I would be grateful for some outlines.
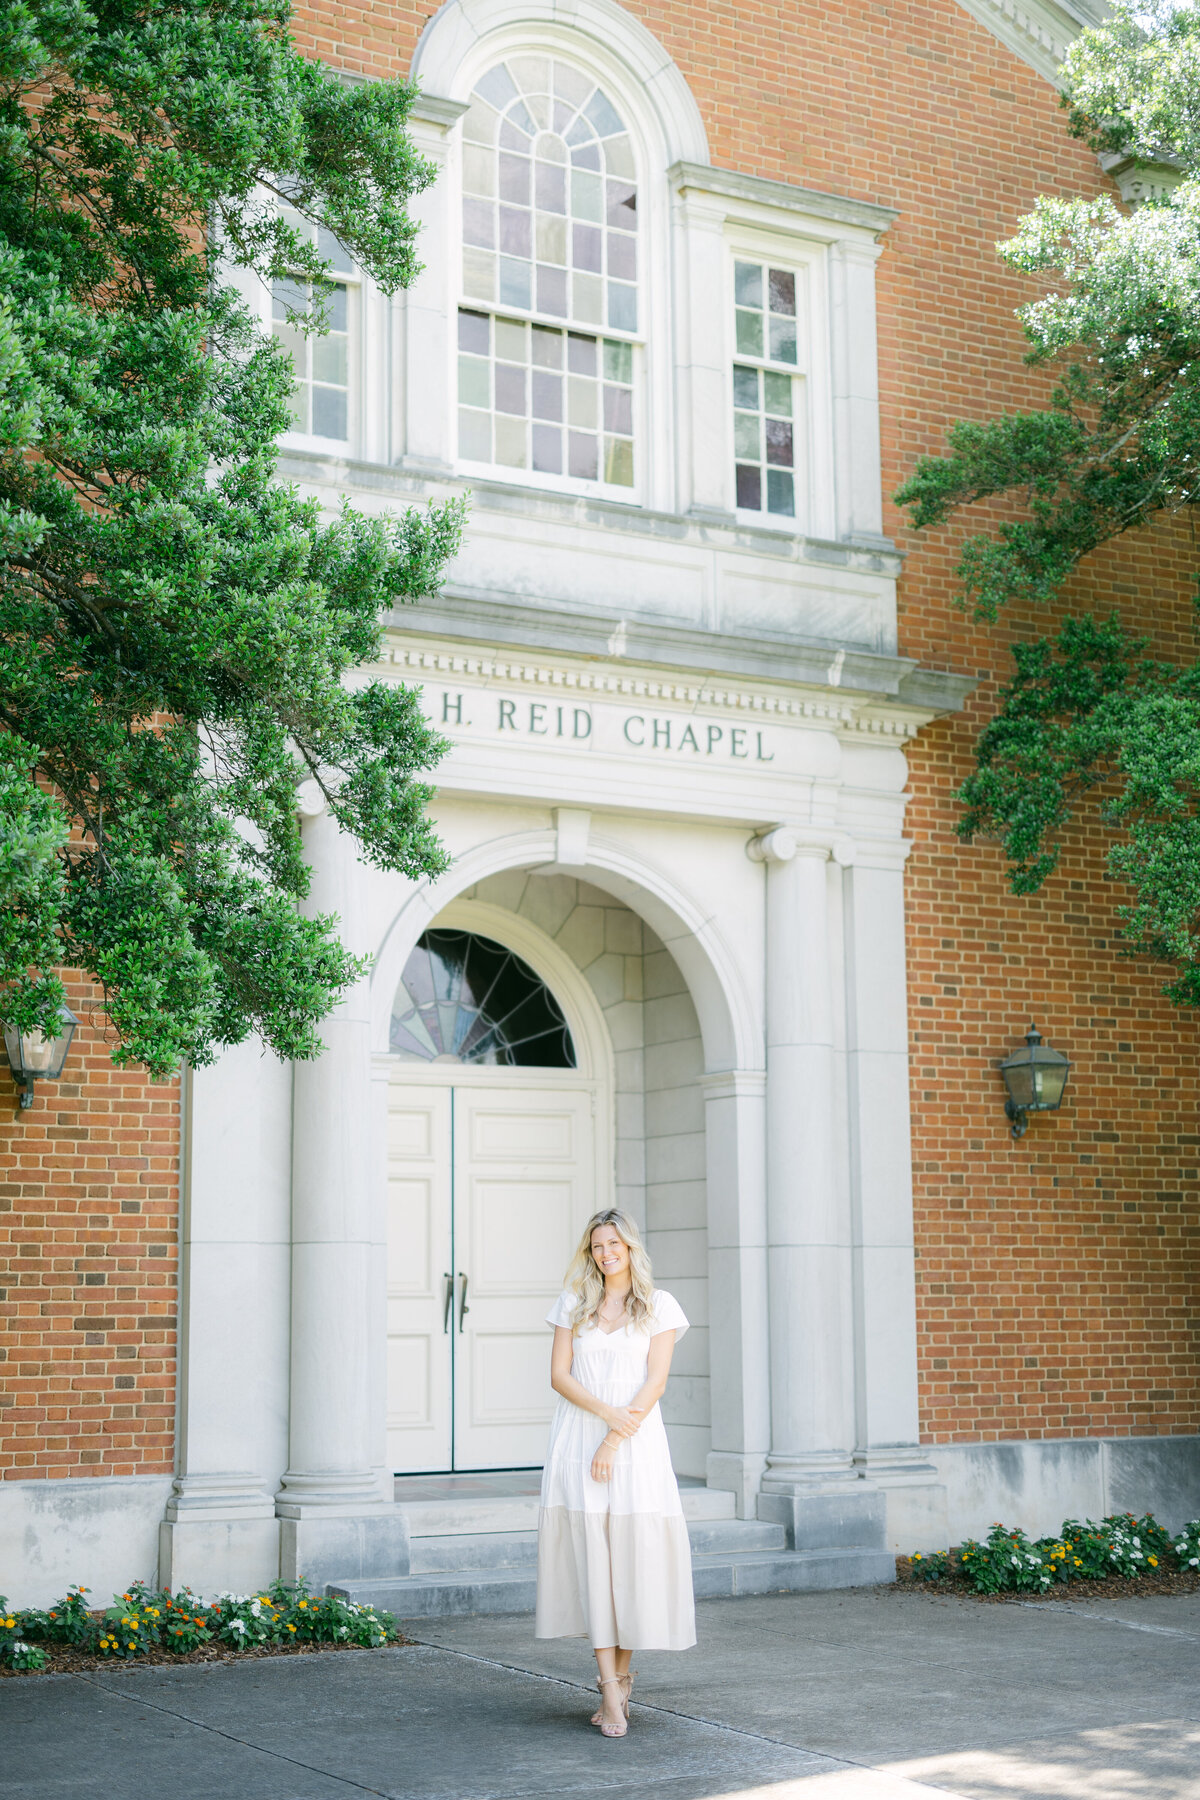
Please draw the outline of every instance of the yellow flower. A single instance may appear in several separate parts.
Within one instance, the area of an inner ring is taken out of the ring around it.
[[[300,1600],[298,1604],[300,1609],[306,1609],[308,1603],[304,1600]]]
[[[287,1628],[289,1631],[294,1632],[296,1631],[296,1627],[293,1623],[288,1623]]]
[[[1151,1566],[1157,1566],[1158,1559],[1153,1556],[1149,1556],[1148,1561]]]

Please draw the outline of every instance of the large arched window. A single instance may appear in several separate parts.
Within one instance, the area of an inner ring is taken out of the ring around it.
[[[459,316],[459,454],[464,460],[628,493],[634,484],[634,388],[639,319],[637,201],[633,148],[623,121],[602,88],[572,65],[551,56],[514,56],[492,68],[476,85],[463,124],[463,303]]]
[[[410,1061],[560,1068],[577,1067],[574,1043],[562,1010],[544,982],[526,962],[495,940],[462,930],[434,929],[425,932],[408,958],[393,1003],[389,1046],[395,1054]]]

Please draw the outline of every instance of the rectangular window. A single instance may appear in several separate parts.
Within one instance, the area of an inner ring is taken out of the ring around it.
[[[797,286],[794,272],[740,259],[735,262],[735,342],[737,357],[733,371],[734,437],[736,504],[739,509],[788,519],[796,517],[797,433],[799,408]]]
[[[359,285],[347,251],[329,231],[317,229],[286,206],[281,211],[285,220],[304,236],[316,241],[321,254],[330,262],[335,286],[323,299],[328,329],[317,335],[305,333],[289,320],[289,314],[310,315],[315,304],[311,284],[298,280],[275,280],[272,291],[272,333],[291,357],[295,378],[291,399],[292,431],[344,443],[350,439],[350,374]]]
[[[459,313],[459,454],[466,461],[592,481],[620,488],[633,487],[633,347],[628,343],[462,308]]]

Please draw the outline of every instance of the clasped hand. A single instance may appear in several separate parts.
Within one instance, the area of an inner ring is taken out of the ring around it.
[[[642,1422],[642,1410],[634,1407],[620,1407],[612,1409],[608,1416],[608,1429],[605,1440],[614,1436],[621,1439],[633,1437]],[[603,1440],[595,1453],[591,1467],[591,1478],[599,1482],[611,1481],[613,1462],[618,1445]]]

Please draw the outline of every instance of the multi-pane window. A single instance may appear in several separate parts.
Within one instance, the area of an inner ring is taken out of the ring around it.
[[[459,453],[466,459],[628,487],[633,483],[633,350],[628,342],[462,309],[459,314]]]
[[[739,259],[735,263],[735,338],[737,354],[733,375],[736,507],[786,518],[796,517],[799,383],[796,378],[798,361],[796,278],[793,272]]]
[[[357,295],[356,280],[348,253],[331,232],[314,226],[285,206],[281,210],[285,221],[301,235],[316,242],[320,253],[330,264],[334,284],[332,293],[323,296],[328,328],[319,335],[306,334],[289,321],[289,313],[307,315],[313,311],[314,299],[311,284],[298,279],[276,279],[272,291],[272,332],[291,357],[295,379],[291,399],[292,429],[299,433],[345,442],[350,437],[350,375],[353,310]]]
[[[460,454],[465,459],[627,488],[633,487],[633,371],[638,318],[637,267],[637,194],[632,146],[622,120],[603,90],[576,68],[551,57],[513,57],[491,70],[476,86],[463,126],[463,311],[460,317]]]

